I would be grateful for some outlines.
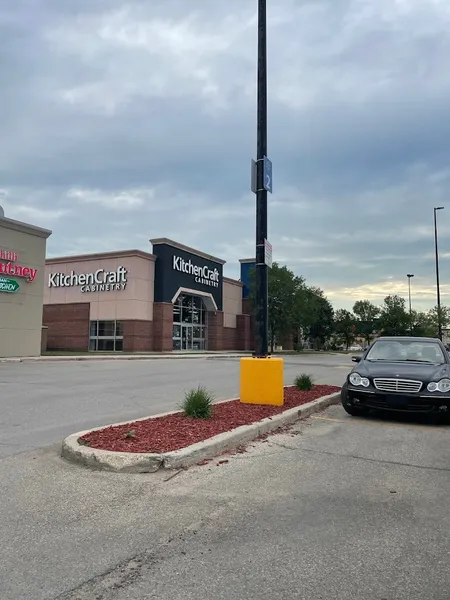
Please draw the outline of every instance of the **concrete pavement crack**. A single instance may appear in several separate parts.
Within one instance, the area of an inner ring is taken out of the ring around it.
[[[331,456],[344,458],[348,458],[382,464],[388,464],[407,467],[425,470],[450,472],[450,468],[442,467],[435,467],[403,462],[378,459],[368,457],[364,457],[352,454],[339,453],[311,448],[299,447],[292,447],[275,442],[270,442],[274,445],[289,451],[297,451]]]
[[[206,516],[192,522],[157,545],[156,549],[145,550],[131,557],[127,558],[103,572],[88,579],[77,586],[58,595],[52,600],[112,600],[120,598],[120,591],[128,587],[141,578],[144,573],[159,563],[181,555],[187,555],[189,547],[189,542],[196,539],[203,529],[214,523],[220,515],[234,505],[234,498],[229,498],[218,503],[217,507]],[[186,544],[185,549],[181,545]]]
[[[157,563],[162,557],[157,558],[155,554],[148,552],[143,552],[114,566],[107,571],[91,578],[75,588],[55,597],[54,600],[105,600],[112,597],[111,595],[132,584],[140,577],[144,569]]]
[[[450,468],[444,467],[435,467],[397,461],[393,461],[377,459],[350,454],[340,453],[297,446],[295,447],[272,441],[269,444],[287,452],[302,452],[342,458],[347,458],[375,463],[407,467],[424,470],[443,472],[450,472]],[[265,452],[261,454],[246,454],[232,455],[234,460],[263,460],[270,456],[274,456],[280,453],[277,451]]]

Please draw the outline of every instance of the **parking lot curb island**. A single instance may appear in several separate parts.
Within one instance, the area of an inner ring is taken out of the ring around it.
[[[72,434],[63,440],[61,454],[64,459],[92,469],[121,473],[152,473],[162,469],[176,469],[185,468],[196,464],[205,459],[211,459],[226,451],[234,450],[241,446],[254,440],[260,436],[274,431],[297,421],[340,401],[340,392],[325,396],[303,405],[286,410],[279,414],[248,425],[241,426],[230,431],[219,434],[213,437],[178,450],[165,453],[142,453],[118,452],[96,449],[79,443],[79,439],[90,432],[116,426],[147,419],[160,417],[177,411],[152,416],[141,419],[114,424]]]

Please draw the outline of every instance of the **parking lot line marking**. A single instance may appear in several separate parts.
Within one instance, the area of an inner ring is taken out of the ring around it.
[[[349,369],[352,367],[349,365],[338,365],[333,368],[342,369]]]
[[[437,431],[440,432],[448,429],[437,426],[433,427],[433,426],[420,425],[401,423],[384,422],[380,422],[364,420],[359,420],[350,418],[348,419],[339,419],[327,417],[317,416],[311,416],[312,419],[321,420],[332,422],[347,424],[364,424],[376,426],[393,427],[408,428],[413,429]]]

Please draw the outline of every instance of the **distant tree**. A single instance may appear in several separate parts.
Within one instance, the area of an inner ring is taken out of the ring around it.
[[[393,336],[409,335],[411,330],[411,326],[409,313],[406,311],[404,298],[397,295],[389,295],[384,300],[381,310],[379,321],[380,334],[384,335]]]
[[[297,276],[285,266],[281,267],[278,263],[274,263],[269,271],[268,284],[268,299],[269,343],[273,353],[276,342],[290,335],[296,336],[301,331],[302,336],[312,339],[317,347],[321,347],[333,332],[333,308],[320,288],[307,286],[302,276]],[[255,306],[255,274],[253,269],[250,276],[250,291],[249,298],[253,307]]]
[[[268,309],[269,343],[273,353],[276,342],[293,332],[294,314],[297,290],[303,285],[303,279],[294,275],[294,273],[285,266],[280,267],[278,263],[273,263],[272,267],[269,271],[268,282]],[[255,295],[255,285],[254,272],[251,276],[250,298],[254,307]]]
[[[378,318],[380,314],[380,308],[375,305],[368,300],[358,300],[353,307],[353,312],[356,317],[356,329],[358,334],[364,337],[367,344],[370,344],[374,332],[378,326]]]
[[[421,337],[432,337],[436,336],[437,331],[429,313],[422,312],[418,312],[413,309],[410,316],[410,331],[411,335]]]
[[[320,349],[325,343],[328,338],[332,335],[334,326],[334,311],[332,306],[320,288],[312,287],[309,293],[309,299],[312,321],[307,330],[307,334],[310,339],[314,341],[316,349]]]
[[[317,300],[314,289],[306,285],[306,284],[303,280],[298,286],[295,293],[294,298],[293,326],[294,332],[303,331],[305,334],[315,322],[317,317]]]
[[[439,314],[441,321],[441,327],[444,329],[448,328],[450,324],[450,308],[446,306],[440,306],[440,312],[438,306],[434,306],[428,313],[428,317],[430,324],[430,336],[437,336],[439,331]]]
[[[347,350],[356,337],[356,333],[355,316],[349,311],[344,309],[340,309],[335,312],[334,318],[334,331],[344,342]]]

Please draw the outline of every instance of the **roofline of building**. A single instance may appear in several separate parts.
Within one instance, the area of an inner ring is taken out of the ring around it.
[[[175,248],[182,251],[193,254],[201,258],[223,265],[227,262],[226,261],[209,254],[203,252],[187,246],[172,240],[168,238],[155,238],[149,240],[152,245],[158,245],[165,244]]]
[[[52,234],[52,231],[33,225],[20,221],[15,220],[2,216],[0,219],[0,224],[12,230],[46,239]]]
[[[243,287],[243,283],[239,280],[227,277],[223,277],[223,281],[229,283]]]
[[[256,259],[254,258],[247,258],[243,259],[239,259],[239,262],[242,263],[255,263],[256,261]]]
[[[138,257],[153,261],[157,260],[155,255],[137,249],[130,249],[132,250],[116,251],[88,254],[67,256],[50,258],[46,258],[46,265],[85,261],[96,260],[100,260],[129,257]]]

